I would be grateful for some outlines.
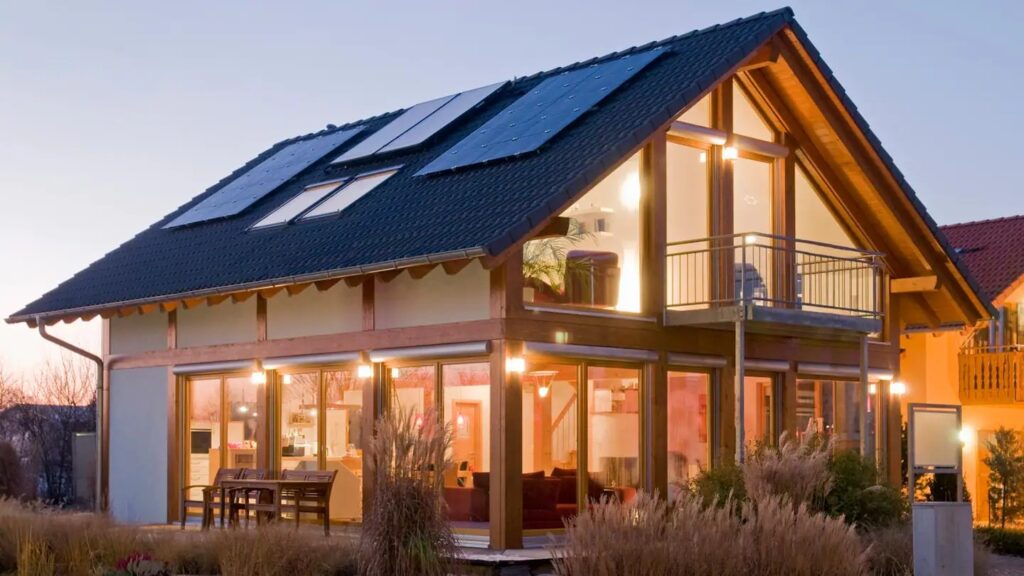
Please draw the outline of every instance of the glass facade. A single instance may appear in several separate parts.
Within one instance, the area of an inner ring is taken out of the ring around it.
[[[640,158],[638,154],[630,158],[559,216],[550,229],[550,234],[527,242],[523,250],[524,300],[527,304],[564,305],[612,311],[639,312],[641,301],[641,209]]]
[[[775,444],[776,412],[775,391],[774,378],[762,376],[746,376],[744,380],[744,412],[743,416],[745,436],[748,447],[748,453],[761,444]]]
[[[711,439],[710,375],[705,373],[674,371],[669,371],[667,378],[667,463],[668,497],[673,500],[688,489],[689,485],[701,471],[709,468]]]

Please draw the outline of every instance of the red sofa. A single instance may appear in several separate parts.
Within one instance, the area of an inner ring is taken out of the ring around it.
[[[576,488],[576,470],[555,468],[549,477],[541,471],[524,474],[522,478],[523,504],[523,529],[543,529],[562,528],[564,519],[574,516],[578,511]],[[449,519],[453,521],[487,522],[489,518],[489,473],[473,472],[473,487],[445,487],[444,495],[448,508]],[[596,499],[601,496],[604,487],[590,479],[588,491],[588,498]]]

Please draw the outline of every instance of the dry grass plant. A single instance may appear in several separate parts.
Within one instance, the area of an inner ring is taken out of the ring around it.
[[[781,435],[778,448],[764,447],[752,454],[742,468],[747,495],[754,501],[761,501],[771,496],[786,496],[795,507],[806,504],[812,509],[819,509],[831,487],[831,476],[828,469],[831,445],[809,429],[800,439],[794,438],[787,433]]]
[[[372,499],[363,520],[363,531],[359,554],[360,573],[366,576],[381,576],[397,574],[424,576],[446,576],[453,572],[458,550],[441,495],[445,471],[451,464],[449,455],[452,439],[450,428],[441,424],[434,410],[420,416],[409,410],[399,410],[379,421],[368,451],[373,484]]]

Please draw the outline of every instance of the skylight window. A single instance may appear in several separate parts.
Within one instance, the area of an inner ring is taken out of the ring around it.
[[[286,224],[331,193],[346,183],[343,178],[311,185],[287,202],[256,223],[252,228],[258,228]]]
[[[302,216],[305,219],[339,213],[366,194],[395,174],[399,170],[395,168],[388,170],[365,174],[357,177],[338,190],[324,201]]]

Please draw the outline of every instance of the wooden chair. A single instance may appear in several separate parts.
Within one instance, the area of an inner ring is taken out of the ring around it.
[[[249,509],[249,504],[259,502],[262,490],[258,489],[236,488],[229,491],[228,495],[229,507],[229,514],[230,522],[235,523],[237,520],[237,514],[239,510],[245,510],[245,523],[248,528],[250,518]],[[243,480],[259,480],[266,479],[269,472],[265,469],[261,469],[243,468],[241,473],[237,478]],[[259,515],[257,517],[257,524],[260,520]]]
[[[188,508],[202,508],[202,521],[201,525],[203,530],[208,529],[213,522],[213,511],[219,508],[220,513],[221,527],[224,523],[224,515],[227,498],[226,490],[222,486],[222,481],[230,479],[236,479],[243,470],[239,468],[220,468],[215,475],[213,483],[209,485],[190,485],[182,488],[180,519],[182,528],[184,530]],[[202,489],[202,500],[189,499],[189,490]]]
[[[296,528],[300,522],[300,516],[301,512],[314,513],[322,520],[325,537],[330,535],[330,498],[334,482],[337,474],[337,470],[327,471],[316,471],[303,471],[303,480],[323,482],[323,487],[310,487],[297,491],[292,496],[292,502],[288,505],[282,505],[283,510],[293,511]]]

